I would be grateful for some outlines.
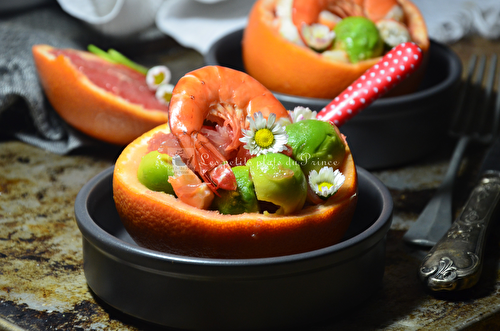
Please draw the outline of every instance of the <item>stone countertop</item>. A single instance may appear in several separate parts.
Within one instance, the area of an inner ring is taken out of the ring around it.
[[[83,270],[82,239],[74,217],[74,201],[79,190],[91,178],[112,165],[120,152],[120,148],[105,145],[92,149],[80,150],[69,155],[60,156],[0,135],[0,330],[168,330],[144,322],[123,314],[102,302],[87,286]],[[471,289],[456,293],[431,293],[419,283],[416,273],[425,252],[410,249],[400,239],[431,197],[444,176],[454,143],[449,141],[433,154],[408,166],[371,172],[389,188],[395,204],[393,224],[388,234],[385,271],[382,289],[351,313],[311,328],[315,330],[475,330],[500,329],[500,276],[499,272],[500,250],[500,233],[497,228],[488,241],[484,269],[479,283]],[[471,37],[451,46],[465,63],[472,53],[500,53],[500,43]],[[190,65],[197,66],[201,58],[189,51],[169,54],[168,61],[174,61],[183,72],[187,72]],[[465,165],[473,169],[482,155],[483,149],[474,147],[468,154]],[[463,171],[457,187],[470,187],[470,172]],[[467,190],[462,190],[456,196],[457,211],[466,198]]]
[[[91,178],[112,165],[121,150],[112,147],[66,156],[56,155],[17,141],[4,140],[0,142],[0,272],[0,330],[17,330],[17,327],[28,330],[164,330],[122,314],[108,306],[91,292],[84,277],[81,235],[74,217],[74,201],[80,188]],[[496,323],[496,315],[500,307],[500,277],[498,270],[500,251],[498,234],[489,241],[484,270],[480,281],[474,288],[458,293],[429,293],[418,281],[416,273],[423,252],[412,251],[403,244],[401,237],[432,194],[446,171],[447,161],[433,157],[408,167],[372,172],[389,187],[395,203],[393,226],[388,234],[385,272],[383,286],[374,297],[363,303],[353,313],[312,328],[318,330],[461,330],[471,327],[477,328],[479,323]]]

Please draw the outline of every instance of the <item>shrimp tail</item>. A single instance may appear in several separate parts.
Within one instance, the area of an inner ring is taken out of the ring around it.
[[[193,170],[198,173],[214,192],[218,189],[231,190],[236,190],[237,186],[236,178],[227,161],[203,134],[195,131],[190,134],[183,134],[178,137],[179,142],[183,149],[182,155],[186,163],[194,168]]]

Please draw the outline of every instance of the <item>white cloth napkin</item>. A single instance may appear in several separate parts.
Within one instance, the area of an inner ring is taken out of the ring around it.
[[[429,36],[433,39],[440,42],[449,44],[455,42],[468,35],[476,34],[489,39],[495,39],[500,37],[500,0],[412,0],[420,9],[428,27]]]
[[[156,18],[156,24],[159,30],[172,37],[184,46],[193,48],[203,54],[207,52],[211,45],[221,37],[246,25],[248,14],[255,1],[256,0],[167,0],[161,7]]]

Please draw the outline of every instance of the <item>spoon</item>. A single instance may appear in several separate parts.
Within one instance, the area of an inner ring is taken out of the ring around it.
[[[339,127],[356,115],[377,99],[399,84],[418,68],[422,64],[423,55],[422,51],[414,42],[406,42],[396,46],[383,56],[381,60],[369,69],[327,105],[317,113],[317,119],[332,122]]]

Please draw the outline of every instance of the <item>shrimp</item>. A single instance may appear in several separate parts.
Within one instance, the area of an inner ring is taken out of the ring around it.
[[[261,112],[266,119],[272,112],[279,118],[288,116],[288,112],[269,90],[252,77],[242,72],[219,66],[206,66],[188,73],[178,81],[174,89],[169,108],[169,124],[171,132],[177,139],[182,149],[181,158],[214,192],[218,189],[236,190],[236,179],[227,161],[237,155],[243,143],[238,139],[242,137],[242,129],[247,129],[249,125],[247,118],[257,112]],[[221,152],[203,132],[202,128],[208,124],[215,124],[229,130],[230,142]]]

